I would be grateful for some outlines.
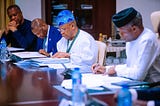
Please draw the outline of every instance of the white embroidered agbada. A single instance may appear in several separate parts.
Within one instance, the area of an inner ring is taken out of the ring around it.
[[[117,73],[117,76],[127,77],[132,79],[150,81],[150,82],[154,82],[156,81],[152,81],[152,77],[149,77],[153,70],[149,70],[150,66],[151,67],[158,55],[159,47],[156,35],[150,30],[146,28],[145,28],[143,32],[141,34],[136,40],[129,42],[126,43],[126,50],[127,60],[125,65],[117,65],[115,69]],[[156,73],[157,74],[155,79],[159,80],[160,74],[157,70]]]
[[[79,33],[72,46],[69,52],[70,53],[70,57],[71,63],[76,64],[74,65],[85,66],[91,67],[91,65],[97,61],[98,49],[97,45],[93,37],[88,33],[82,30],[79,30]],[[67,45],[68,40],[63,37],[62,37],[57,44],[57,48],[58,52],[66,52],[68,43]],[[70,42],[72,42],[71,40]]]

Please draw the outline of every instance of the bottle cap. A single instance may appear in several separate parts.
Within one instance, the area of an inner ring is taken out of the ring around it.
[[[122,88],[129,88],[129,85],[127,84],[122,84]]]

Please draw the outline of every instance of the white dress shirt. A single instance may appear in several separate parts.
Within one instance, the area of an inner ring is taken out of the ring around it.
[[[148,71],[151,66],[155,60],[155,59],[158,55],[159,48],[157,38],[155,34],[150,30],[146,28],[145,28],[143,32],[141,34],[136,40],[129,42],[126,43],[126,53],[127,57],[126,64],[122,65],[117,65],[115,69],[117,74],[117,76],[127,77],[133,79],[139,80],[143,80],[147,77],[145,76],[149,76],[148,73],[149,73]],[[148,80],[152,81],[149,79],[148,79]],[[152,71],[151,69],[150,71]],[[160,73],[159,74],[160,76]]]

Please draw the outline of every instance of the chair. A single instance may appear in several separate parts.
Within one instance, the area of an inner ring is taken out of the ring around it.
[[[153,27],[153,28],[155,32],[155,34],[156,32],[158,36],[158,26],[160,23],[160,11],[155,11],[151,13],[151,20]]]
[[[97,63],[99,63],[101,65],[105,65],[106,61],[105,63],[106,57],[106,49],[107,47],[105,43],[101,41],[96,41],[96,42],[98,46],[98,56]]]

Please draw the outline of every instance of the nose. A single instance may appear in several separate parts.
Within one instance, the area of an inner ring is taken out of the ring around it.
[[[16,17],[15,16],[11,16],[11,20],[15,20]]]
[[[64,33],[64,31],[62,30],[60,32],[62,36]]]

